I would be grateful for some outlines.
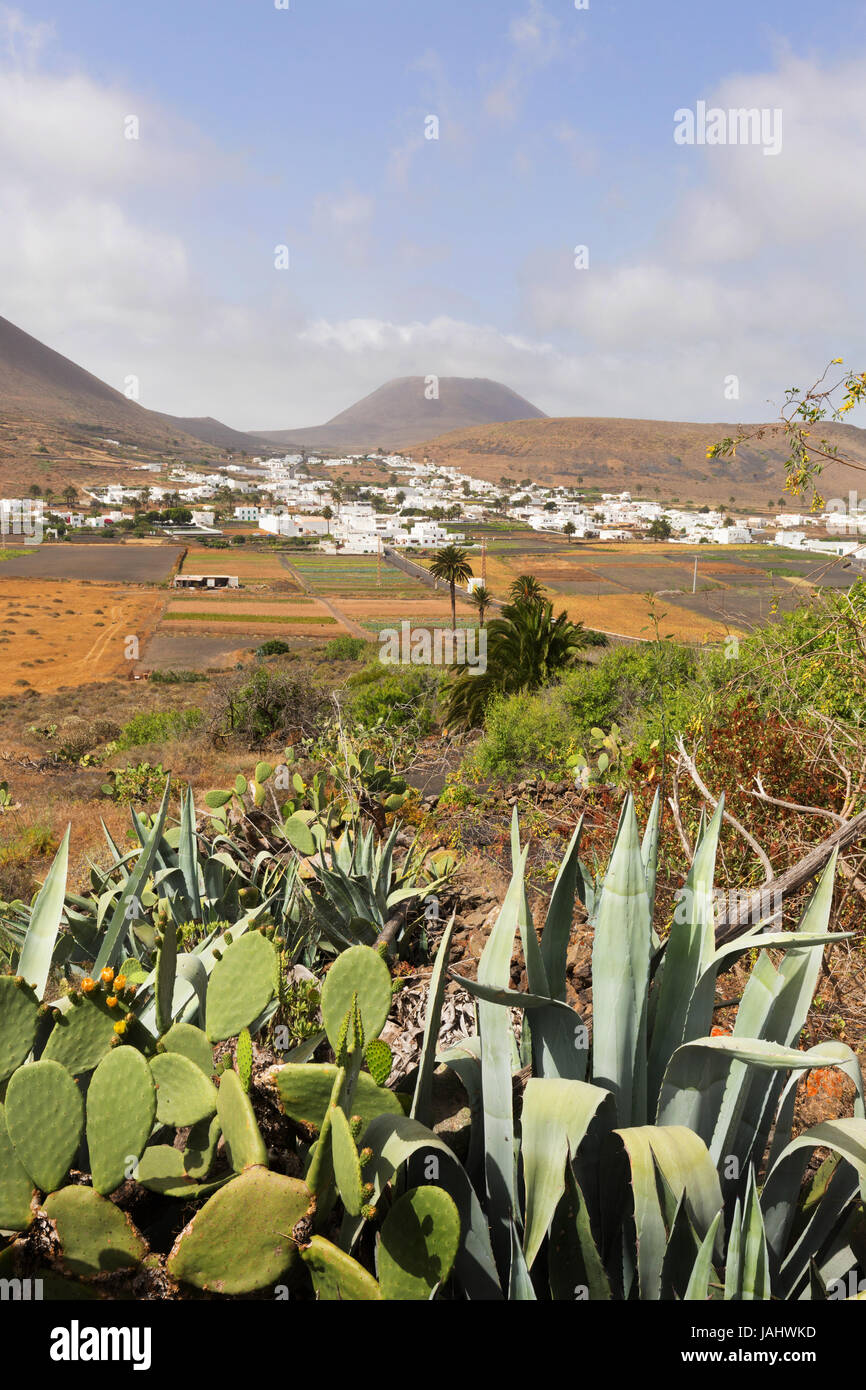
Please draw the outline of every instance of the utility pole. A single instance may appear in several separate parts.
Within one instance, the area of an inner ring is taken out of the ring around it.
[[[381,587],[381,575],[382,553],[382,543],[379,537],[377,551],[377,587]]]
[[[481,557],[482,571],[481,577],[482,579],[482,583],[486,588],[486,537],[484,533],[482,533],[482,553]]]
[[[693,594],[697,593],[696,592],[697,579],[698,567],[698,557],[699,556],[695,555],[694,571],[693,582]]]

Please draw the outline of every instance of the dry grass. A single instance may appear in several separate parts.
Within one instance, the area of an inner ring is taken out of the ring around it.
[[[19,694],[28,688],[41,692],[91,681],[128,675],[133,664],[126,655],[128,637],[135,636],[141,648],[156,627],[166,596],[151,589],[66,581],[47,581],[0,579],[0,695]]]

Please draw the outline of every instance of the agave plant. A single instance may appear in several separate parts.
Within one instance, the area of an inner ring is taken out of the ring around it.
[[[376,843],[373,827],[366,832],[347,832],[324,854],[311,861],[315,877],[308,883],[308,899],[316,929],[339,951],[356,944],[374,945],[391,922],[394,941],[398,949],[407,939],[419,916],[422,905],[437,894],[449,878],[448,865],[443,873],[425,879],[423,872],[424,855],[415,842],[398,862],[395,856],[395,846],[400,827],[396,822],[386,840]]]
[[[457,1198],[470,1181],[476,1202],[465,1207],[474,1297],[611,1299],[822,1298],[833,1281],[861,1271],[853,1232],[866,1183],[866,1123],[861,1072],[854,1052],[841,1042],[797,1049],[826,945],[843,938],[828,932],[835,862],[826,867],[795,931],[770,930],[758,921],[742,937],[716,950],[712,885],[722,806],[703,831],[677,914],[663,943],[652,926],[659,810],[658,797],[642,841],[630,798],[625,805],[604,881],[595,883],[579,859],[579,826],[557,876],[540,942],[532,925],[524,884],[526,853],[512,824],[513,879],[473,980],[455,977],[477,999],[478,1035],[440,1056],[435,1047],[450,934],[443,939],[431,987],[428,1022],[411,1118],[383,1114],[368,1127],[365,1143],[410,1157],[442,1150],[441,1140],[430,1130],[432,1072],[436,1061],[453,1068],[467,1089],[474,1118],[467,1168],[457,1180],[451,1158],[441,1182]],[[855,1118],[830,1121],[792,1139],[796,1083],[810,1068],[836,1067],[856,1083]],[[566,956],[576,892],[586,903],[593,929],[593,1035],[566,1000]],[[740,956],[757,948],[758,954],[738,1009],[732,1037],[712,1035],[716,978]],[[511,954],[519,932],[526,966],[528,990],[510,988]],[[806,1164],[817,1147],[832,1153],[808,1194],[801,1191]],[[514,1073],[531,1066],[519,1116],[513,1112]],[[517,1008],[524,1018],[520,1041],[513,1035],[509,1010]],[[769,951],[783,953],[778,968]]]

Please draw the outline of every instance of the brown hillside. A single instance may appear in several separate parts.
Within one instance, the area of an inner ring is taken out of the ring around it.
[[[416,455],[457,467],[471,475],[490,480],[532,478],[553,485],[597,487],[612,491],[627,489],[666,500],[727,503],[732,496],[736,504],[766,509],[769,501],[783,495],[785,442],[779,429],[765,425],[763,437],[739,447],[733,459],[707,460],[707,445],[738,433],[732,424],[703,424],[631,419],[579,418],[549,418],[490,425],[457,431],[416,446]],[[814,438],[825,437],[854,462],[866,467],[866,431],[851,426],[829,424],[815,427]],[[862,474],[828,462],[820,484],[824,496],[847,496],[848,489],[862,487]]]

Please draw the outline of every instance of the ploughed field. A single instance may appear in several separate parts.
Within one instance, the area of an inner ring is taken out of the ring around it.
[[[47,542],[29,547],[15,543],[16,552],[11,558],[0,561],[0,578],[76,580],[98,582],[162,583],[167,580],[182,551],[181,547],[155,542],[130,542],[120,545],[89,539],[80,541],[51,543]]]

